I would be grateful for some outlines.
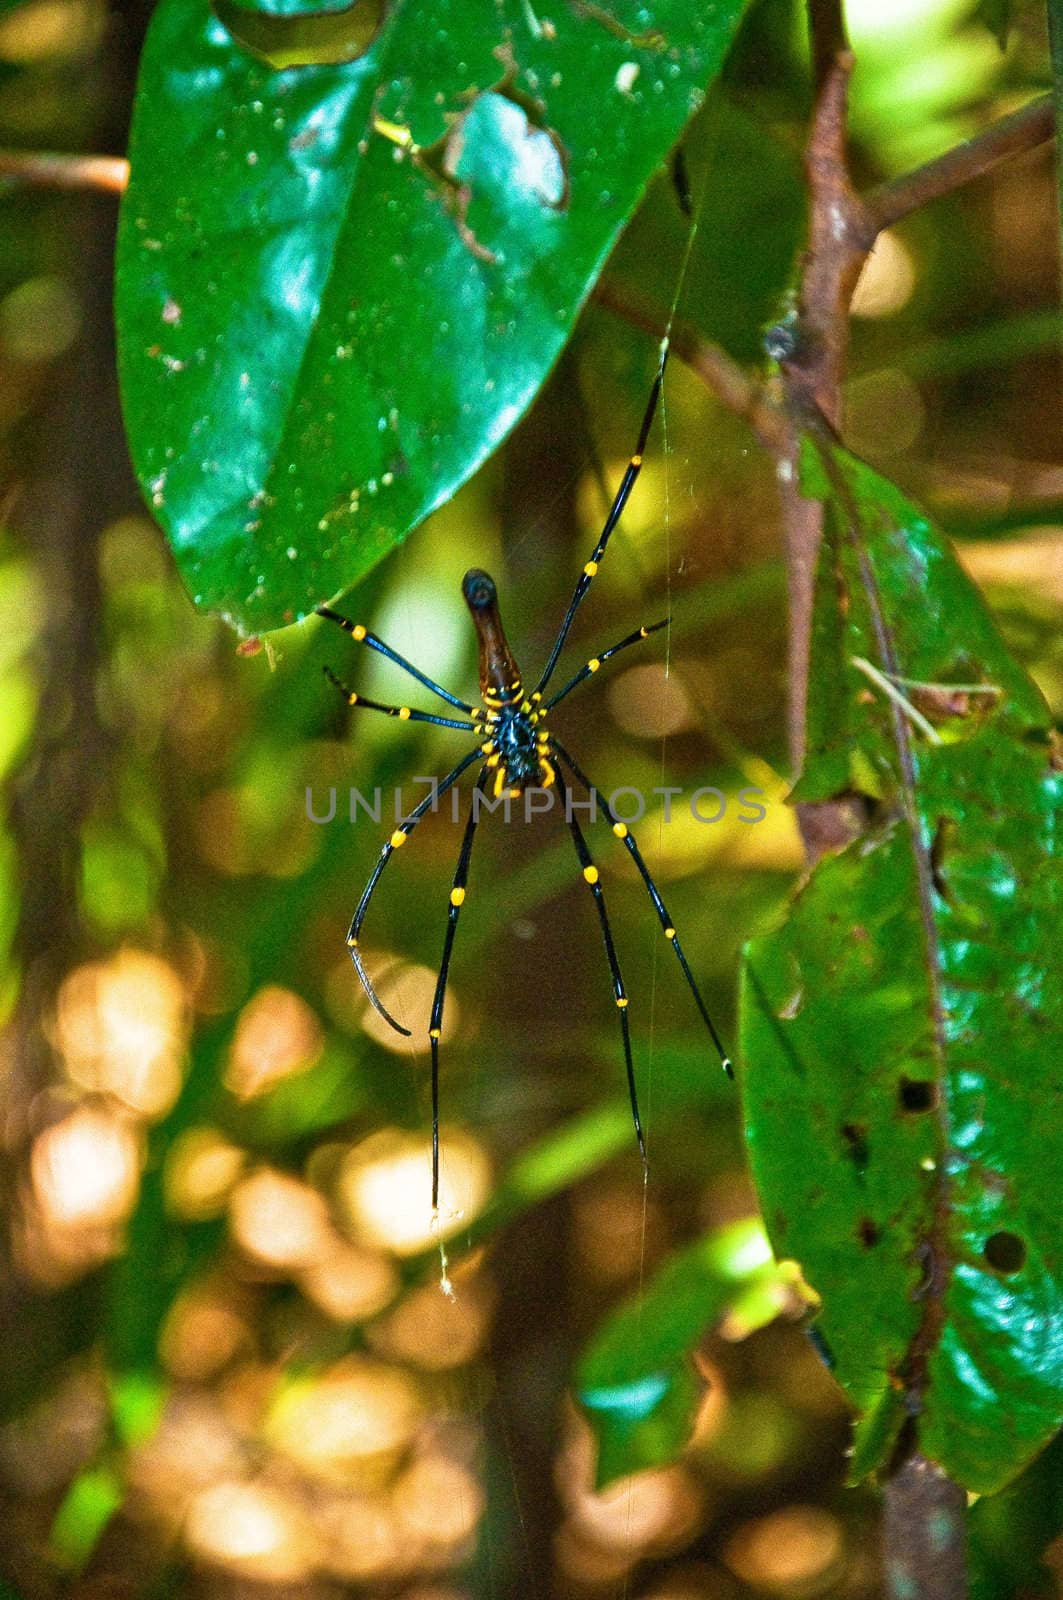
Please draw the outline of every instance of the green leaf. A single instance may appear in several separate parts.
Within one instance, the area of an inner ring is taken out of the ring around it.
[[[87,1468],[76,1477],[65,1495],[53,1520],[49,1541],[51,1552],[56,1562],[65,1568],[80,1571],[90,1558],[100,1538],[125,1498],[122,1484],[112,1467],[104,1464]]]
[[[292,620],[351,585],[471,474],[523,414],[554,361],[615,239],[724,58],[747,0],[694,9],[676,0],[621,6],[617,20],[594,7],[565,7],[541,23],[527,0],[491,11],[457,0],[430,7],[396,0],[367,53],[351,62],[275,72],[247,53],[201,4],[162,0],[143,51],[119,241],[117,295],[123,400],[135,468],[197,602],[256,632]]]
[[[1063,1435],[1059,1435],[1002,1493],[981,1497],[969,1511],[967,1522],[970,1600],[1039,1600],[1059,1593],[1051,1571],[1042,1559],[1049,1544],[1063,1531]]]
[[[674,1459],[690,1437],[696,1406],[703,1388],[692,1371],[690,1357],[703,1336],[751,1288],[765,1288],[780,1279],[760,1222],[749,1218],[716,1231],[671,1258],[644,1291],[613,1313],[582,1356],[576,1375],[576,1395],[595,1432],[598,1443],[597,1483],[599,1487],[621,1476]],[[765,1321],[777,1315],[778,1299],[765,1301]]]
[[[876,691],[862,662],[877,662],[880,650],[874,614],[875,604],[865,585],[860,548],[844,530],[855,519],[865,540],[874,542],[871,560],[877,608],[886,617],[904,677],[924,686],[977,685],[963,716],[944,719],[944,732],[953,732],[993,710],[1000,725],[1018,734],[1047,727],[1047,709],[1038,690],[1007,651],[981,594],[960,566],[943,534],[893,484],[841,448],[828,451],[805,441],[801,486],[811,496],[824,498],[829,526],[813,612],[813,685],[808,712],[808,754],[794,797],[803,801],[829,799],[850,789],[878,796],[896,782],[897,759],[888,697]]]
[[[938,535],[892,486],[842,452],[830,452],[819,482],[832,513],[819,576],[810,709],[813,742],[803,794],[821,799],[859,787],[875,796],[868,831],[842,854],[821,860],[780,929],[747,949],[742,998],[743,1094],[749,1149],[770,1237],[778,1255],[794,1256],[823,1300],[822,1322],[840,1380],[866,1416],[857,1445],[864,1471],[882,1462],[908,1408],[916,1411],[920,1449],[969,1490],[996,1491],[1019,1472],[1063,1422],[1063,1253],[1058,1226],[1057,1174],[1063,1163],[1063,990],[1059,981],[1058,926],[1063,897],[1058,821],[1063,779],[1050,760],[1041,699],[1007,656],[980,601]],[[957,682],[994,687],[991,695],[953,696]],[[880,683],[852,667],[857,656],[872,661]]]
[[[763,328],[776,314],[778,303],[793,277],[794,260],[805,236],[805,194],[800,159],[744,108],[722,84],[715,85],[705,107],[686,132],[683,144],[696,220],[696,233],[683,277],[690,225],[680,210],[671,178],[662,174],[652,186],[645,202],[609,260],[605,293],[617,284],[632,302],[668,307],[682,276],[678,315],[692,323],[703,336],[722,344],[738,361],[759,362],[763,356]]]

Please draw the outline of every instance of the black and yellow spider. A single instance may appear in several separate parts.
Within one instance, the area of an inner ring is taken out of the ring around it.
[[[476,761],[481,763],[475,790],[519,797],[527,788],[557,788],[584,879],[594,895],[618,1011],[633,1119],[645,1173],[646,1152],[637,1099],[625,989],[598,872],[570,802],[565,773],[600,804],[615,836],[625,844],[639,872],[726,1072],[732,1067],[696,983],[665,904],[629,827],[615,816],[574,759],[547,726],[547,717],[556,705],[611,658],[666,625],[667,619],[638,629],[587,662],[552,697],[544,697],[576,613],[589,588],[640,471],[644,451],[661,390],[668,350],[665,340],[636,446],[590,559],[586,562],[536,688],[528,694],[501,623],[495,583],[487,573],[475,568],[466,573],[461,587],[478,635],[481,706],[472,707],[431,679],[364,627],[322,605],[317,613],[339,624],[352,637],[387,658],[470,720],[458,720],[402,706],[380,704],[350,690],[326,667],[326,674],[351,704],[408,720],[430,723],[474,734],[477,744],[392,833],[384,845],[352,919],[346,942],[367,996],[380,1015],[402,1035],[411,1035],[382,1004],[364,967],[358,940],[373,892],[389,859],[405,842],[419,821]],[[458,920],[465,898],[470,859],[480,809],[474,794],[452,884],[447,927],[429,1023],[432,1107],[432,1207],[437,1210],[439,1175],[439,1046],[446,984]]]

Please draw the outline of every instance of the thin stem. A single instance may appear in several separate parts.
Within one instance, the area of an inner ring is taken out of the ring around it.
[[[128,185],[129,163],[125,158],[99,155],[87,155],[47,152],[0,150],[0,179],[32,187],[65,190],[92,190],[121,193]]]
[[[677,318],[673,320],[670,339],[671,347],[679,357],[721,401],[728,409],[748,422],[766,449],[775,456],[782,452],[786,436],[785,418],[757,382],[719,346],[704,338],[687,322]],[[602,278],[594,291],[594,300],[629,324],[659,339],[663,333],[666,316],[661,310],[630,294],[614,280]]]
[[[877,234],[938,198],[950,193],[1015,156],[1032,150],[1052,138],[1055,124],[1053,97],[1047,94],[1033,99],[1017,111],[996,121],[969,139],[922,166],[869,192],[863,200]]]

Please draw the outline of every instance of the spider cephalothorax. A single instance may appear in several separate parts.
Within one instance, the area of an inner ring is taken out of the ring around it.
[[[370,1002],[392,1027],[404,1035],[411,1033],[389,1013],[374,989],[359,951],[359,935],[373,892],[388,861],[421,820],[476,762],[481,766],[475,785],[478,795],[520,794],[531,787],[555,788],[585,882],[593,895],[612,981],[621,1034],[634,1125],[645,1169],[645,1147],[638,1107],[625,988],[607,914],[601,879],[575,811],[568,784],[570,780],[598,800],[598,809],[633,860],[726,1071],[732,1070],[660,893],[629,827],[617,818],[569,752],[546,727],[545,717],[554,707],[611,658],[667,624],[663,621],[640,627],[581,666],[561,688],[544,697],[578,609],[591,583],[638,475],[662,383],[667,351],[666,339],[636,446],[591,557],[585,564],[536,687],[528,694],[502,625],[495,582],[481,568],[468,570],[461,586],[477,632],[482,706],[470,705],[427,676],[361,624],[355,624],[325,606],[318,610],[362,644],[386,657],[460,714],[443,716],[402,705],[381,704],[348,689],[326,669],[351,706],[373,709],[404,720],[430,723],[470,733],[478,742],[393,831],[383,847],[351,921],[346,943]],[[480,808],[473,797],[450,893],[447,926],[428,1029],[432,1063],[432,1205],[438,1202],[439,1162],[438,1062],[446,984],[456,928],[466,896],[469,865]]]
[[[492,793],[497,798],[507,789],[514,798],[533,785],[548,789],[556,782],[556,770],[549,756],[549,734],[545,726],[541,691],[526,697],[519,668],[510,649],[500,617],[496,585],[487,572],[473,568],[466,573],[461,586],[478,636],[480,688],[485,707],[472,709],[474,731],[485,738],[480,750],[485,755]]]

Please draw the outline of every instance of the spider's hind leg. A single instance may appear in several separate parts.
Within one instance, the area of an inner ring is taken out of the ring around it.
[[[599,875],[579,823],[569,802],[570,792],[558,770],[557,785],[567,824],[571,833],[584,880],[591,889],[598,914],[605,949],[613,984],[615,1004],[618,1012],[632,1115],[643,1168],[644,1182],[648,1177],[647,1152],[638,1103],[628,1016],[628,999],[612,934]]]
[[[656,911],[666,938],[674,951],[686,981],[727,1076],[734,1079],[734,1068],[704,1001],[664,902],[634,837],[627,825],[619,820],[579,766],[555,738],[551,737],[551,747],[561,763],[587,792],[597,794],[615,835],[624,843],[638,870]]]

